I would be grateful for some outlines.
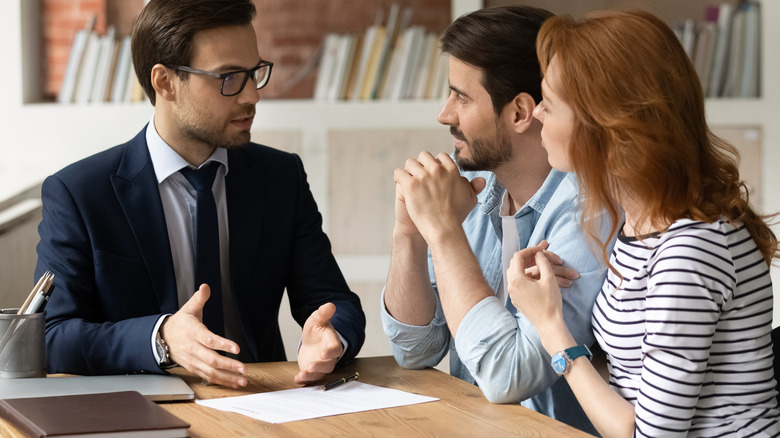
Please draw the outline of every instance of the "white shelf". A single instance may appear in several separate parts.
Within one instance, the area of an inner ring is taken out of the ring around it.
[[[718,125],[755,126],[759,126],[769,122],[772,115],[766,110],[771,104],[764,99],[731,99],[719,98],[717,99],[708,99],[706,103],[706,110],[708,123],[714,126]]]

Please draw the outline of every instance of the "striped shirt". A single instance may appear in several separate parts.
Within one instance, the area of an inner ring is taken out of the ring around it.
[[[594,306],[593,325],[597,340],[609,358],[610,386],[635,406],[636,422],[635,436],[671,437],[676,436],[780,436],[779,412],[776,401],[771,332],[773,295],[769,269],[755,243],[744,226],[735,227],[724,221],[705,223],[686,219],[677,221],[666,232],[639,240],[621,235],[612,252],[611,263],[622,275],[622,280],[611,270]]]

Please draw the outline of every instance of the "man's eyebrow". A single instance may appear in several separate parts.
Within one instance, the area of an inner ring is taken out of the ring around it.
[[[220,66],[213,71],[216,71],[229,72],[242,71],[250,69],[255,67],[260,64],[264,60],[261,58],[260,60],[251,67],[247,68],[245,66],[241,66],[232,64],[228,64]]]
[[[457,87],[450,84],[449,87],[450,89],[460,95],[470,98],[470,96],[465,92]]]

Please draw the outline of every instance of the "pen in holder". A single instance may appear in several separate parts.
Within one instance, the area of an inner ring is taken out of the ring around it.
[[[0,378],[46,377],[45,367],[46,363],[45,350],[45,313],[17,314],[18,309],[0,309]]]

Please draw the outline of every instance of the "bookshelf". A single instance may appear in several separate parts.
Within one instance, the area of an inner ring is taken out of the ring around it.
[[[314,195],[323,214],[326,231],[332,239],[335,254],[352,288],[361,296],[368,319],[367,341],[361,356],[390,354],[379,321],[379,297],[389,263],[390,233],[392,225],[392,169],[401,165],[404,159],[424,149],[435,152],[451,150],[450,134],[435,121],[442,102],[409,100],[397,102],[378,101],[321,103],[310,100],[260,100],[253,129],[253,140],[298,153],[303,158]],[[0,128],[4,134],[3,160],[0,164],[0,175],[25,175],[21,180],[39,180],[71,162],[131,138],[152,116],[153,108],[148,103],[67,105],[32,103],[40,101],[40,91],[35,88],[39,57],[36,25],[40,12],[38,1],[10,0],[0,20],[0,29],[7,29],[0,42],[0,55],[8,62],[0,72],[0,84],[19,84],[6,87],[0,100]],[[763,211],[780,211],[780,196],[770,188],[780,187],[780,173],[774,167],[780,158],[780,83],[771,79],[780,76],[780,56],[768,42],[780,41],[780,27],[765,25],[780,18],[780,3],[773,0],[762,0],[761,97],[754,99],[712,99],[707,102],[708,118],[713,127],[739,133],[745,129],[758,136],[760,186],[764,189],[761,204]],[[289,319],[289,311],[285,308],[280,312],[288,350],[297,345],[298,328]],[[452,18],[484,6],[483,0],[451,0]],[[708,0],[695,0],[682,4],[697,3],[702,11]],[[651,0],[627,1],[620,4],[649,4]],[[774,284],[780,284],[780,271],[773,269]],[[0,263],[5,256],[0,245]],[[679,18],[688,18],[688,13],[683,11]]]

